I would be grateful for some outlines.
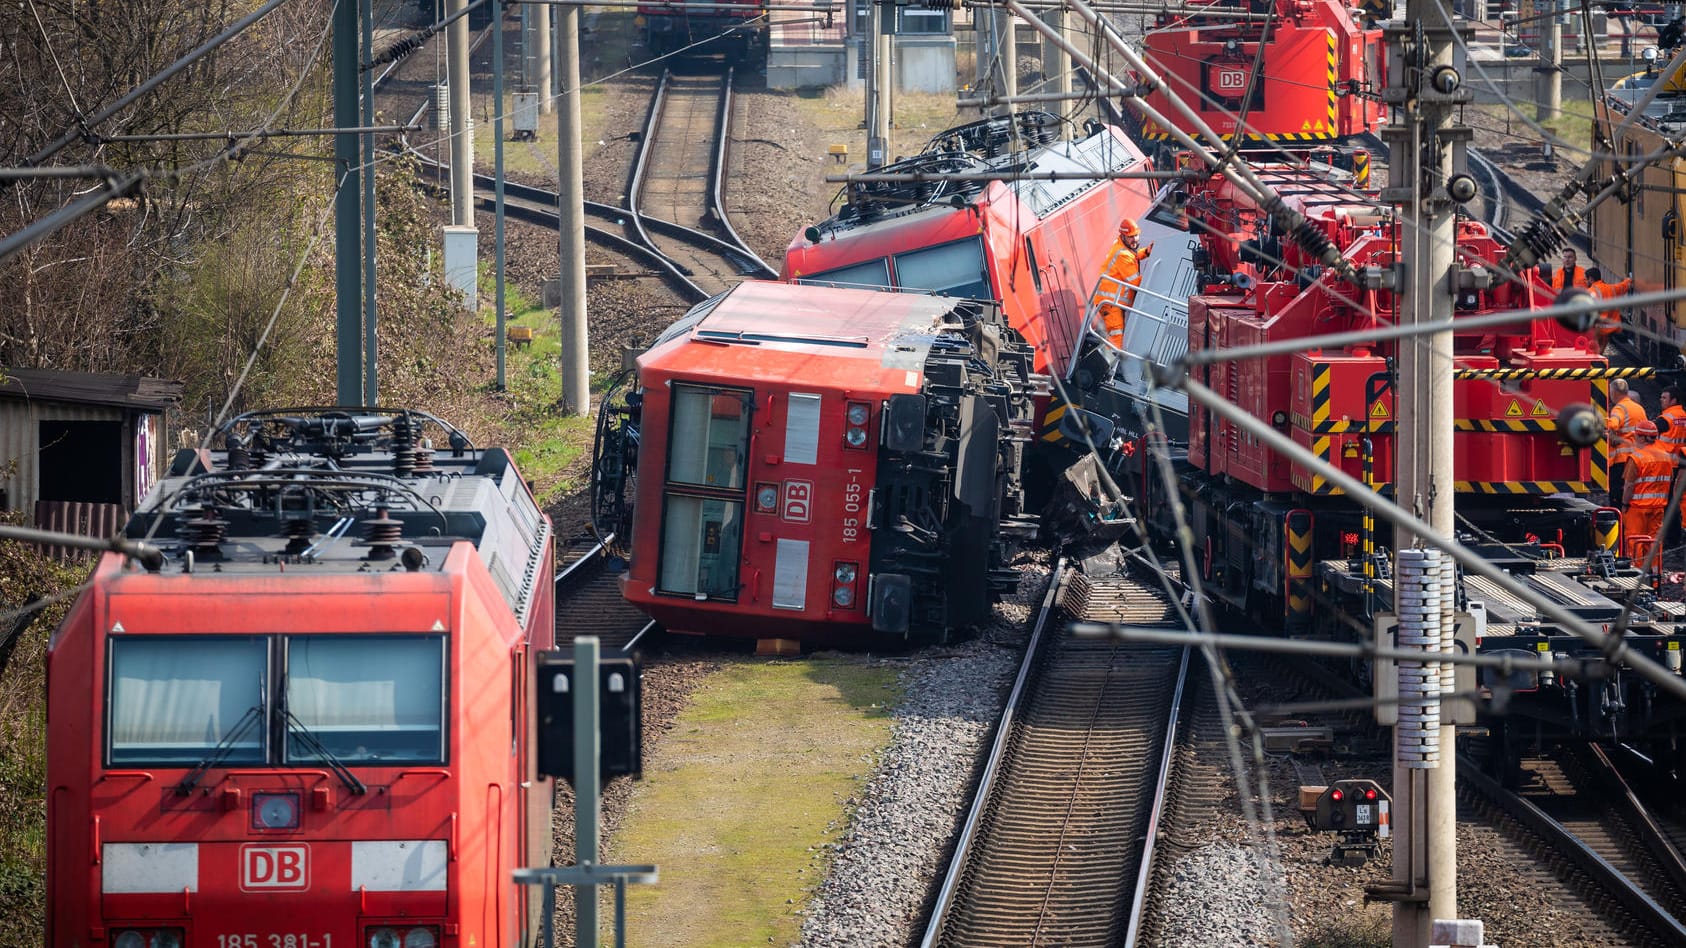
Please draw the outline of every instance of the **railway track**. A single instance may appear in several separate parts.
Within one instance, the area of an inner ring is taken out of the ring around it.
[[[1589,751],[1577,751],[1561,759],[1525,760],[1521,792],[1510,791],[1484,772],[1472,758],[1459,757],[1459,795],[1482,810],[1487,819],[1542,860],[1551,873],[1575,890],[1631,945],[1686,945],[1686,926],[1680,922],[1686,893],[1657,858],[1655,846],[1667,843],[1654,828],[1639,824],[1606,788],[1600,770],[1608,766],[1608,759]]]
[[[654,90],[630,173],[626,214],[644,242],[675,262],[706,296],[721,292],[747,277],[775,278],[778,273],[743,244],[729,224],[721,198],[731,127],[733,70],[729,68],[723,76],[677,76],[664,71]],[[692,224],[706,226],[718,223],[731,239],[722,240],[695,229]]]
[[[578,635],[596,635],[605,652],[617,650],[626,654],[650,643],[657,631],[656,623],[627,603],[620,594],[618,580],[625,567],[607,553],[605,542],[591,537],[580,537],[571,541],[560,552],[555,586],[556,602],[556,648],[567,648]]]
[[[732,108],[732,70],[722,79],[687,81],[691,85],[713,85],[715,106],[707,140],[699,142],[687,119],[687,133],[677,145],[665,130],[664,91],[671,78],[663,74],[644,124],[645,132],[633,167],[636,175],[642,168],[656,180],[683,183],[693,179],[701,184],[684,188],[668,186],[673,199],[658,203],[655,214],[640,208],[639,188],[630,189],[629,208],[584,200],[587,239],[652,270],[688,302],[700,302],[744,278],[776,278],[778,273],[740,239],[725,212],[723,193]],[[505,214],[516,219],[553,229],[559,228],[558,192],[505,180]],[[432,179],[435,189],[448,188],[449,164],[441,157],[429,156],[400,135],[398,147],[409,154]],[[475,204],[482,210],[494,210],[496,181],[492,174],[474,174]],[[426,86],[412,91],[415,103],[405,124],[419,125],[434,105]],[[678,197],[681,191],[697,193],[695,221],[721,230],[723,238],[683,223],[688,202]],[[415,56],[386,68],[375,82],[378,95],[400,82],[399,69]],[[689,87],[677,98],[687,115],[702,116],[703,111]],[[471,40],[471,56],[491,37],[491,26],[477,32]],[[653,140],[666,142],[658,159],[651,158]],[[405,115],[406,106],[391,110]]]
[[[923,945],[1128,945],[1137,942],[1150,883],[1153,847],[1164,808],[1179,707],[1189,662],[1187,650],[1075,639],[1057,630],[1057,609],[1091,620],[1168,624],[1174,612],[1157,590],[1127,577],[1093,582],[1061,566],[1051,583],[971,809],[923,940]]]

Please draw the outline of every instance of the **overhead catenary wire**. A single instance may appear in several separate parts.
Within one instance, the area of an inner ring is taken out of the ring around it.
[[[89,130],[110,118],[242,32],[289,0],[266,0],[263,4],[218,34],[192,50],[161,71],[155,74],[110,105],[90,116],[79,120],[78,125],[25,160],[25,164],[34,165],[42,163],[78,140]]]
[[[1686,700],[1686,681],[1630,647],[1622,637],[1595,629],[1554,599],[1541,595],[1487,559],[1433,530],[1427,523],[1380,496],[1356,478],[1293,441],[1266,422],[1237,407],[1192,378],[1186,376],[1175,382],[1193,401],[1236,426],[1297,465],[1313,471],[1383,519],[1453,557],[1466,571],[1482,576],[1506,592],[1534,606],[1541,615],[1594,646],[1610,663],[1625,663],[1661,691],[1678,700]]]

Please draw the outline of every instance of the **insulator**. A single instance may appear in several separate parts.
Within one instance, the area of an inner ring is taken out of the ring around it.
[[[1505,261],[1511,268],[1519,270],[1535,266],[1558,250],[1563,241],[1563,237],[1554,226],[1544,219],[1535,218],[1515,236]]]
[[[210,558],[220,556],[220,544],[226,536],[228,522],[220,518],[215,507],[206,506],[200,509],[198,516],[184,522],[184,531],[191,547],[200,558]]]
[[[393,457],[393,468],[395,476],[402,477],[408,476],[414,471],[416,460],[415,449],[417,424],[408,413],[397,415],[392,424],[391,450]]]
[[[435,473],[437,469],[433,466],[433,447],[430,439],[422,439],[415,448],[414,457],[413,474],[420,476]]]
[[[293,555],[301,554],[310,547],[315,535],[315,523],[310,517],[288,519],[283,523],[283,534],[289,538],[286,548],[286,553]]]
[[[394,545],[402,539],[403,522],[389,517],[389,508],[383,505],[376,508],[376,517],[362,522],[366,530],[365,539],[371,546],[366,558],[372,560],[391,559],[395,553]]]
[[[226,469],[231,471],[251,469],[252,457],[248,445],[247,440],[231,433],[225,440],[226,456]]]

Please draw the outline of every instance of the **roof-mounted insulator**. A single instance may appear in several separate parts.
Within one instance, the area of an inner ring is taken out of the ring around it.
[[[184,522],[184,532],[197,558],[204,559],[220,558],[221,554],[220,546],[226,535],[228,522],[220,518],[216,507],[207,505],[198,510],[198,516]]]
[[[415,456],[413,474],[417,477],[431,475],[436,472],[433,462],[433,447],[431,439],[424,438],[419,440],[414,452]]]
[[[365,558],[369,560],[384,560],[393,558],[395,554],[395,545],[402,540],[403,521],[389,517],[389,506],[376,506],[376,517],[362,522],[366,530],[365,539],[371,546]]]
[[[246,470],[252,467],[252,458],[248,439],[231,433],[225,439],[226,455],[226,470]]]
[[[310,547],[315,537],[315,525],[313,519],[305,517],[285,520],[283,525],[284,535],[288,537],[288,542],[285,551],[288,555],[298,556]]]
[[[394,475],[400,477],[407,477],[414,471],[416,462],[415,445],[418,425],[410,415],[406,413],[393,418],[391,447]]]

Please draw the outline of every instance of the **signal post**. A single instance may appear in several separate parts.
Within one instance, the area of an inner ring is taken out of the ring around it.
[[[1388,26],[1389,84],[1382,97],[1391,104],[1392,122],[1382,133],[1389,146],[1389,186],[1381,198],[1399,207],[1403,227],[1398,322],[1418,325],[1451,321],[1459,276],[1454,270],[1455,200],[1446,187],[1463,164],[1470,129],[1453,125],[1453,108],[1469,97],[1453,61],[1454,26],[1449,13],[1430,0],[1407,0],[1405,21]],[[1401,948],[1428,946],[1433,919],[1458,919],[1456,880],[1455,729],[1435,694],[1448,688],[1421,683],[1446,666],[1425,657],[1451,645],[1452,598],[1433,592],[1410,598],[1396,587],[1396,612],[1416,607],[1418,637],[1426,653],[1423,663],[1400,662],[1400,694],[1427,691],[1428,702],[1409,712],[1419,726],[1406,727],[1404,704],[1394,734],[1393,788],[1395,833],[1392,882],[1372,891],[1394,902],[1393,946]],[[1398,448],[1396,502],[1443,536],[1454,535],[1452,440],[1453,338],[1448,330],[1400,342],[1396,386]],[[1412,548],[1423,546],[1420,538],[1400,530],[1395,536],[1396,578],[1406,571],[1438,570],[1439,582],[1426,579],[1422,589],[1449,589],[1453,571],[1440,568],[1438,552]],[[1406,686],[1409,665],[1419,677]]]

